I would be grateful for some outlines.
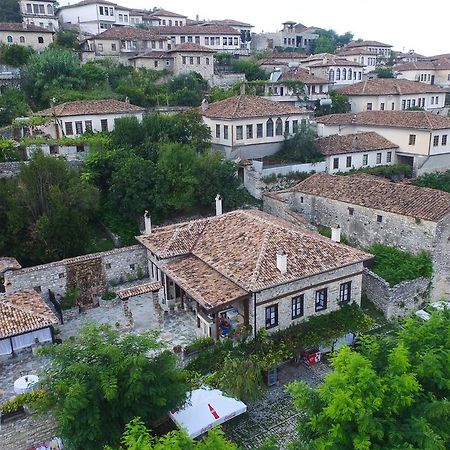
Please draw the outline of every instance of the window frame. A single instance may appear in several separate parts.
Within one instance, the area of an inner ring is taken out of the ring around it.
[[[300,294],[291,298],[291,319],[293,320],[304,316],[304,294]]]
[[[345,282],[340,284],[339,293],[339,303],[350,303],[351,301],[351,293],[352,281],[347,281]]]
[[[314,299],[315,297],[315,312],[318,312],[323,311],[327,309],[328,293],[328,288],[323,288],[318,290],[317,291],[316,289]]]
[[[278,303],[272,305],[270,305],[265,308],[265,327],[266,329],[270,329],[278,326]]]

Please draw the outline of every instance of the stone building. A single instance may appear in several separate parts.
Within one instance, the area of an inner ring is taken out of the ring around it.
[[[413,81],[417,81],[446,88],[450,88],[450,55],[444,55],[432,58],[425,60],[420,60],[412,62],[408,62],[400,63],[394,66],[395,73],[398,79],[405,79]]]
[[[360,51],[368,51],[377,58],[377,64],[379,64],[386,61],[390,58],[391,54],[392,45],[384,43],[378,41],[357,39],[359,40],[354,40],[345,45],[343,49],[346,50],[352,50],[356,49]]]
[[[437,190],[419,187],[403,183],[393,183],[387,180],[364,174],[341,176],[319,173],[308,178],[290,189],[264,195],[264,211],[285,218],[290,210],[299,214],[312,224],[333,227],[339,226],[350,242],[362,247],[367,247],[374,243],[381,243],[397,247],[403,250],[414,253],[424,250],[430,252],[433,258],[433,298],[439,299],[450,294],[450,194]]]
[[[49,29],[31,24],[21,23],[0,23],[0,44],[15,44],[30,47],[37,51],[44,51],[53,41],[53,31]]]
[[[19,0],[19,5],[23,20],[23,23],[27,24],[36,25],[49,30],[54,31],[58,30],[59,26],[58,20],[55,14],[56,4],[56,0]]]
[[[217,338],[228,331],[227,321],[236,327],[250,326],[254,333],[263,328],[274,331],[290,326],[316,314],[321,314],[338,309],[341,303],[360,302],[363,264],[371,255],[333,241],[305,228],[256,210],[239,210],[223,214],[220,196],[216,200],[217,216],[151,229],[150,218],[146,214],[146,233],[137,238],[147,251],[149,277],[153,281],[161,283],[160,302],[162,308],[168,310],[178,307],[192,310],[198,326],[205,335]]]

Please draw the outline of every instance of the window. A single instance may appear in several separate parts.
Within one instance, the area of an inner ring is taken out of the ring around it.
[[[220,128],[221,128],[219,124],[216,124],[216,130],[215,132],[216,138],[220,138]]]
[[[354,208],[350,207],[349,206],[348,211],[349,215],[352,216],[354,215]]]
[[[109,10],[110,16],[114,16],[114,11],[112,7],[110,7]],[[105,9],[106,11],[106,6]]]
[[[234,38],[230,37],[228,39],[228,45],[231,46],[233,45],[233,39]]]
[[[68,135],[73,135],[73,127],[72,122],[65,122],[65,134]]]
[[[447,145],[447,135],[442,135],[442,139],[441,144],[442,145],[444,146]]]
[[[295,319],[304,315],[304,296],[303,294],[292,298],[291,303],[292,319]]]
[[[236,139],[238,140],[242,140],[243,138],[243,126],[236,126]]]
[[[111,49],[112,51],[116,51],[117,49],[117,45],[113,43],[112,45],[111,43]]]
[[[262,138],[263,136],[263,124],[261,123],[259,124],[257,124],[256,137],[258,138]]]
[[[135,270],[136,266],[135,264],[130,264],[130,266],[129,266],[131,270]]]
[[[276,136],[280,136],[283,135],[283,125],[281,117],[276,120],[276,127],[275,132]]]
[[[228,140],[228,125],[224,125],[224,136],[223,136],[225,140]]]
[[[338,169],[339,167],[339,158],[333,158],[333,169]]]
[[[122,22],[123,22],[123,16],[124,15],[120,14],[117,16],[119,17],[119,21]]]
[[[185,65],[186,65],[186,56],[182,56],[182,64]]]
[[[65,277],[65,273],[59,273],[58,276],[60,279],[64,278]]]
[[[349,303],[351,298],[351,281],[343,283],[340,286],[339,303]]]
[[[104,15],[104,10],[103,6],[99,6],[99,13],[100,15]]]
[[[50,145],[49,148],[50,154],[58,154],[59,152],[59,147],[56,145]]]
[[[27,13],[32,13],[32,5],[30,4],[26,4]]]
[[[20,43],[25,43],[25,37],[24,36],[20,36],[19,39]]]
[[[197,65],[200,65],[201,63],[201,57],[197,57]]]
[[[88,132],[92,132],[92,121],[88,120],[90,121],[85,121],[85,131]]]
[[[298,120],[294,120],[292,121],[293,133],[297,133],[298,131]]]
[[[401,106],[402,109],[406,109],[406,100],[402,100],[402,108]]]
[[[194,57],[189,57],[189,64],[192,65],[194,64]]]
[[[273,125],[274,127],[273,121],[272,119],[268,119],[266,123],[266,136],[269,137],[273,137]]]
[[[239,45],[238,38],[236,37],[232,38],[234,39],[234,44],[235,46]]]
[[[8,43],[12,43],[13,41],[13,37],[9,35],[8,37],[7,35],[7,41]]]
[[[200,36],[195,36],[195,42],[196,44],[200,44]]]
[[[40,4],[39,7],[39,14],[45,14],[45,9],[44,5]]]
[[[75,124],[75,128],[76,134],[82,134],[83,132],[83,130],[82,121],[76,121]]]
[[[383,102],[381,102],[380,106],[380,110],[383,111],[385,110],[385,103]]]
[[[172,21],[170,18],[169,22],[169,26],[172,26]]]
[[[186,36],[181,36],[180,39],[180,43],[185,43],[186,38],[184,37]]]
[[[416,139],[416,135],[411,134],[410,136],[409,134],[409,145],[415,145]]]
[[[209,45],[209,37],[205,37],[204,39],[205,41],[205,45]]]
[[[188,36],[187,38],[187,42],[190,43],[194,42],[193,41],[193,37],[192,36]]]
[[[393,101],[391,104],[391,110],[395,110],[395,104]]]
[[[210,65],[210,58],[208,57],[205,58],[206,64],[206,65]]]
[[[411,101],[409,98],[407,101],[407,107],[408,109],[411,108]]]
[[[339,80],[341,79],[341,71],[339,67],[336,71],[336,80],[340,81]]]
[[[246,126],[246,135],[247,139],[253,139],[253,125],[250,124]]]
[[[433,137],[433,146],[435,146],[435,147],[439,145],[439,136],[437,135]]]
[[[44,41],[43,37],[39,36],[38,39],[38,43],[43,44],[44,42]]]
[[[368,154],[363,154],[363,163],[362,161],[363,166],[367,166],[368,164]]]
[[[318,290],[315,293],[315,310],[316,312],[321,311],[327,309],[327,288],[322,289]]]
[[[373,104],[371,103],[367,103],[367,111],[372,111],[373,107]]]
[[[383,217],[381,215],[377,215],[377,221],[378,223],[382,223],[383,219]]]
[[[39,8],[37,4],[33,4],[33,13],[35,14],[39,14]]]
[[[77,145],[76,148],[77,153],[81,153],[85,151],[84,145]]]
[[[377,153],[376,156],[376,164],[381,164],[382,160],[382,153]]]
[[[223,37],[223,45],[226,46],[227,44],[227,38],[225,37]]]
[[[103,132],[107,132],[108,130],[108,123],[107,119],[101,119],[101,131]]]
[[[290,123],[287,119],[285,122],[284,133],[287,135],[289,135],[290,129]]]
[[[386,158],[386,162],[388,163],[392,162],[392,153],[390,150],[388,153],[387,151]]]
[[[278,304],[275,304],[265,308],[265,321],[266,329],[273,328],[271,327],[276,327],[278,324]]]
[[[351,156],[347,156],[346,159],[346,167],[349,168],[352,166],[352,158]]]
[[[99,43],[97,46],[99,52],[103,52],[103,44]]]

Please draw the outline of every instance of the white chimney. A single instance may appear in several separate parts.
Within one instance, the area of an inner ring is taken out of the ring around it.
[[[285,251],[280,251],[278,252],[277,253],[277,269],[283,274],[285,274],[287,271],[287,253],[283,252]]]
[[[144,214],[144,234],[146,235],[150,235],[152,226],[151,223],[151,218],[148,211],[146,210]]]
[[[222,213],[222,196],[221,198],[220,194],[217,194],[215,199],[216,203],[216,216],[221,215]]]
[[[331,227],[331,239],[336,242],[340,242],[341,240],[341,230],[339,226],[337,227]]]
[[[207,111],[209,107],[209,104],[207,99],[206,101],[205,97],[202,101],[201,106],[202,111]]]

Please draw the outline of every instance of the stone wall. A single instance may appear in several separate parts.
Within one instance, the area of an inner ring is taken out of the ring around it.
[[[0,163],[0,179],[4,178],[8,178],[18,176],[20,172],[20,164],[27,164],[27,162],[21,162],[16,161],[12,162],[4,162]],[[79,160],[71,160],[67,161],[69,166],[73,168],[82,168],[83,162]]]
[[[245,82],[245,74],[239,73],[215,73],[211,81],[211,85],[214,87],[220,87],[225,88],[230,87],[234,84],[238,82]]]
[[[413,280],[404,281],[392,287],[382,278],[366,268],[364,269],[362,286],[363,294],[383,312],[384,316],[388,319],[395,317],[403,317],[411,311],[419,310],[421,306],[428,298],[431,284],[429,279],[425,278],[420,278]]]
[[[145,248],[140,245],[125,247],[105,252],[90,254],[41,265],[13,271],[7,271],[4,276],[6,292],[8,293],[30,288],[34,288],[47,296],[49,289],[59,296],[64,296],[67,288],[68,270],[75,265],[79,268],[84,263],[88,266],[92,264],[92,261],[99,260],[103,271],[106,283],[110,285],[116,285],[137,278],[141,273],[143,277],[148,277],[148,268]]]

